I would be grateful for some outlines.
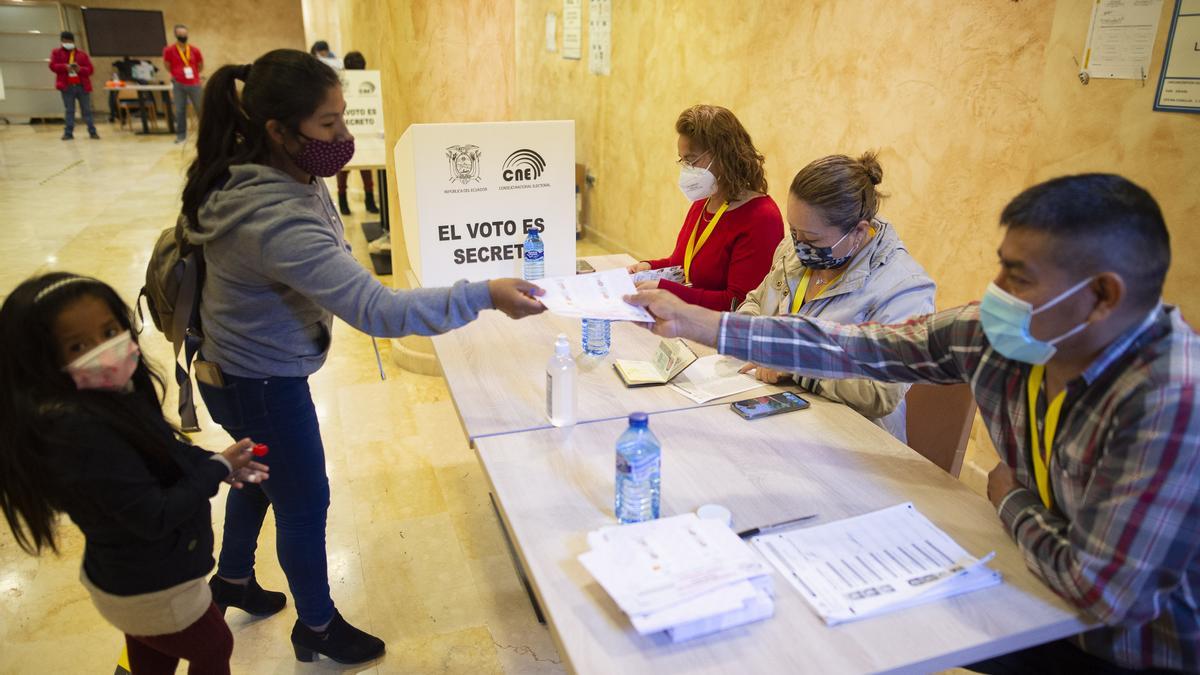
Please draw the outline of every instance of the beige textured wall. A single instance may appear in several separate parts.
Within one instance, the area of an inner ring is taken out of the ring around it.
[[[737,113],[766,157],[770,192],[782,205],[791,176],[808,161],[825,154],[880,149],[889,201],[884,206],[912,251],[939,283],[939,307],[951,306],[978,297],[994,272],[998,214],[1006,201],[1032,182],[1062,173],[1089,170],[1120,171],[1149,188],[1162,203],[1173,232],[1177,260],[1166,295],[1194,315],[1200,311],[1200,295],[1194,291],[1200,265],[1184,253],[1200,251],[1198,235],[1185,225],[1200,217],[1200,191],[1195,188],[1200,166],[1200,116],[1151,112],[1153,87],[1127,81],[1100,81],[1081,87],[1071,56],[1080,53],[1091,8],[1086,0],[967,1],[959,2],[844,0],[800,3],[776,0],[731,5],[716,1],[661,0],[653,3],[614,3],[612,77],[591,76],[584,61],[568,61],[543,49],[544,16],[549,11],[562,12],[558,0],[525,0],[517,4],[518,118],[576,118],[578,156],[598,177],[591,215],[594,234],[641,257],[665,254],[673,244],[686,206],[676,187],[674,119],[680,110],[698,101],[723,105]],[[1157,52],[1162,54],[1171,2],[1167,2]]]
[[[202,50],[205,60],[205,72],[210,73],[226,63],[248,63],[267,51],[278,48],[306,49],[300,0],[103,0],[104,8],[155,10],[163,11],[168,44],[173,43],[173,25],[180,23],[188,25],[190,41]],[[99,58],[97,65],[97,74],[107,79],[114,58]],[[164,69],[160,58],[152,59],[159,68],[158,78],[168,82],[170,76]]]

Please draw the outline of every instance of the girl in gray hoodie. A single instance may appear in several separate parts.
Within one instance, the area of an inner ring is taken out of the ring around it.
[[[254,551],[267,507],[275,508],[277,550],[299,613],[291,637],[298,660],[311,662],[319,653],[342,663],[361,663],[383,655],[384,642],[348,624],[335,609],[328,582],[325,540],[329,487],[318,421],[306,378],[322,366],[331,347],[333,316],[372,336],[432,335],[460,327],[487,309],[499,309],[515,319],[542,311],[534,285],[514,279],[456,283],[453,287],[396,291],[383,286],[351,256],[341,221],[321,178],[335,175],[352,157],[355,143],[343,120],[345,105],[337,73],[314,57],[296,50],[275,50],[249,65],[223,67],[213,74],[206,87],[195,160],[189,168],[182,201],[189,242],[203,247],[206,271],[199,313],[204,336],[198,359],[215,365],[217,381],[198,385],[211,417],[235,438],[250,437],[269,446],[270,484],[251,486],[228,499],[217,574],[210,580],[215,603],[223,609],[233,606],[261,616],[281,610],[286,596],[261,589],[254,579]]]

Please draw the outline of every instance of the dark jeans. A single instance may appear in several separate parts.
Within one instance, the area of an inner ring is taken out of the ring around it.
[[[246,484],[241,490],[231,490],[227,499],[223,538],[216,573],[228,579],[247,578],[253,573],[257,540],[268,506],[275,508],[277,554],[293,596],[299,618],[305,625],[320,626],[331,620],[335,611],[328,580],[326,548],[326,522],[330,493],[319,426],[307,378],[279,377],[252,379],[226,375],[224,389],[199,384],[200,393],[211,415],[235,440],[247,437],[269,446],[269,454],[258,460],[270,466],[270,479],[259,485]]]
[[[91,104],[90,93],[85,91],[82,85],[69,85],[60,92],[64,104],[65,120],[64,135],[73,135],[75,124],[75,109],[77,100],[90,135],[96,133]]]
[[[201,112],[202,85],[183,85],[173,80],[172,94],[174,101],[174,106],[176,122],[176,139],[185,139],[187,134],[187,101],[191,101],[199,119]]]
[[[231,672],[229,663],[233,648],[233,636],[218,608],[212,603],[202,617],[179,633],[151,636],[125,636],[131,672],[136,675],[174,675],[180,659],[188,660],[188,675],[227,675]]]
[[[1042,675],[1074,675],[1081,672],[1090,675],[1113,675],[1129,673],[1140,673],[1146,675],[1166,674],[1172,672],[1157,669],[1133,670],[1125,668],[1083,651],[1071,641],[1064,639],[963,666],[967,670],[990,675],[1026,675],[1033,672]]]

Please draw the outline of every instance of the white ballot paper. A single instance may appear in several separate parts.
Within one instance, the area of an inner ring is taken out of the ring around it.
[[[669,383],[670,387],[697,403],[705,403],[709,401],[737,394],[764,386],[764,383],[747,374],[741,374],[737,371],[746,363],[731,357],[714,354],[697,359]]]
[[[773,585],[769,568],[725,523],[697,518],[694,512],[637,524],[605,527],[588,534],[589,550],[577,558],[621,609],[628,615],[635,630],[642,635],[666,631],[672,640],[678,642],[770,617],[774,612]]]
[[[752,543],[805,599],[827,625],[835,625],[992,586],[1001,583],[1001,575],[985,566],[995,553],[976,559],[916,510],[911,502],[827,524],[754,537]]]
[[[668,280],[682,284],[685,283],[685,276],[682,266],[675,266],[657,269],[647,270],[634,273],[632,277],[633,284],[637,284],[646,281]]]
[[[645,309],[627,304],[623,297],[637,292],[625,268],[618,268],[596,273],[547,278],[532,282],[545,290],[545,294],[537,299],[553,313],[569,317],[653,323],[654,319]]]

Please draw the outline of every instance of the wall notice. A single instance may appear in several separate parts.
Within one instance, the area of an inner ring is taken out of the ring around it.
[[[1095,0],[1081,70],[1081,79],[1086,82],[1089,78],[1134,79],[1144,80],[1148,76],[1152,52],[1163,0]]]
[[[1200,0],[1177,0],[1175,8],[1154,105],[1154,110],[1165,111],[1200,113]]]
[[[564,59],[580,60],[582,55],[582,17],[583,9],[582,0],[563,0],[563,37],[562,54]]]
[[[589,12],[588,16],[589,30],[589,72],[599,75],[611,75],[611,39],[612,23],[611,19],[612,5],[612,0],[589,0]]]

